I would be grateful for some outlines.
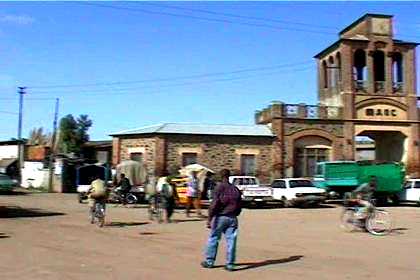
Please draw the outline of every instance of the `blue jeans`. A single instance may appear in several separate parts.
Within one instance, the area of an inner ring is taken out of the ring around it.
[[[213,265],[217,256],[218,244],[222,234],[222,232],[225,236],[227,246],[226,265],[232,265],[235,263],[236,253],[236,246],[238,227],[238,221],[236,217],[218,216],[213,219],[212,222],[211,232],[208,241],[206,253],[206,261],[209,265]]]

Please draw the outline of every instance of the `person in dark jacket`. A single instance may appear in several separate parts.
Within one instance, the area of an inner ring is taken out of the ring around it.
[[[236,244],[238,228],[238,221],[237,217],[241,212],[241,193],[239,189],[233,185],[229,183],[228,179],[230,175],[230,171],[224,168],[221,172],[222,182],[215,188],[214,196],[208,212],[208,216],[207,227],[211,229],[207,245],[205,256],[206,260],[201,263],[202,268],[212,268],[216,258],[219,241],[223,232],[225,236],[227,245],[227,256],[225,269],[229,271],[233,271],[236,257]]]
[[[124,175],[126,174],[121,173],[120,177],[120,181],[117,184],[116,188],[120,187],[119,194],[124,197],[123,201],[123,205],[127,204],[125,198],[130,191],[132,186],[131,187],[130,180]]]
[[[206,177],[204,181],[203,191],[201,195],[201,199],[204,200],[208,199],[209,200],[211,201],[212,199],[215,186],[216,185],[212,177],[213,177],[213,173],[211,172],[207,172]]]

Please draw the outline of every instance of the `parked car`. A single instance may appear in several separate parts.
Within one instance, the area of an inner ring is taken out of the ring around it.
[[[411,179],[406,182],[406,183],[403,188],[403,189],[398,195],[399,200],[405,202],[414,202],[418,203],[419,206],[420,204],[420,179]]]
[[[323,189],[315,187],[313,183],[310,180],[301,178],[288,178],[284,179],[277,179],[272,182],[271,186],[273,199],[282,203],[284,207],[297,206],[302,206],[317,205],[325,201],[327,197],[327,192]]]
[[[273,201],[272,193],[271,192],[271,188],[267,186],[261,186],[257,177],[251,176],[229,176],[229,182],[237,187],[242,193],[242,200],[245,202],[253,202],[260,205],[264,204],[267,202]]]
[[[0,191],[6,192],[11,191],[16,187],[17,187],[17,181],[10,178],[8,175],[4,174],[0,174]]]

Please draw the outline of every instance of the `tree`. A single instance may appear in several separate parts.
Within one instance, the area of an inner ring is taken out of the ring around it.
[[[47,145],[51,144],[52,137],[51,133],[46,133],[45,134],[43,126],[38,128],[34,128],[30,131],[29,136],[27,143],[27,144],[32,145]]]
[[[88,141],[89,141],[89,136],[87,132],[92,125],[92,121],[88,118],[88,115],[80,115],[77,120],[77,139],[78,139],[80,146]]]
[[[61,152],[66,153],[75,153],[76,155],[80,155],[82,151],[83,144],[89,140],[88,130],[92,125],[92,121],[88,117],[88,115],[81,115],[76,119],[70,114],[64,117],[60,120],[59,133],[59,148]]]

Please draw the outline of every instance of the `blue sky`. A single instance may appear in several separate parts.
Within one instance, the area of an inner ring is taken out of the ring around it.
[[[146,3],[136,2],[97,2],[93,5],[65,2],[2,2],[0,8],[0,141],[16,136],[18,104],[16,90],[18,86],[28,86],[24,109],[24,137],[32,127],[42,126],[51,131],[55,96],[60,98],[60,116],[86,114],[92,118],[94,124],[90,132],[92,140],[106,139],[109,133],[163,122],[188,122],[238,124],[252,124],[255,110],[262,109],[275,99],[289,103],[317,103],[315,60],[311,57],[338,38],[337,32],[365,13],[382,13],[395,15],[396,38],[420,42],[420,3],[396,2],[161,2]],[[55,85],[70,85],[70,87],[50,87]]]

